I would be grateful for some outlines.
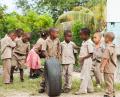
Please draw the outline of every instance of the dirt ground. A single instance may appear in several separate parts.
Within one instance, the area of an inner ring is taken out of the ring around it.
[[[49,97],[45,94],[43,94],[35,95],[35,96],[28,93],[20,92],[11,92],[13,93],[9,93],[6,95],[0,95],[0,97]],[[104,93],[95,93],[82,95],[76,95],[72,94],[68,93],[70,94],[60,94],[62,95],[58,97],[103,97]],[[120,93],[118,93],[117,92],[116,97],[120,97]]]
[[[1,91],[0,89],[0,97],[48,97],[47,94],[43,93],[45,94],[36,94],[38,95],[30,93],[25,91],[21,92],[21,91],[12,90],[5,92],[7,90]],[[58,97],[103,97],[104,93],[102,92],[98,93],[94,93],[81,95],[75,95],[71,93],[66,94],[62,94]],[[79,79],[80,77],[80,73],[78,73],[74,72],[73,75],[74,80],[75,79]],[[116,97],[120,97],[120,93],[118,91],[116,94]]]

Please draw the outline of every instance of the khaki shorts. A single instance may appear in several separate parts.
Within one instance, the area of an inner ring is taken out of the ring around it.
[[[17,57],[13,56],[12,59],[12,66],[15,66],[19,68],[20,69],[25,69],[26,68],[25,61],[24,59],[17,59]]]

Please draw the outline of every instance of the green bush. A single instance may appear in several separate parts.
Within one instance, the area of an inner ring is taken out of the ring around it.
[[[85,27],[84,24],[83,25],[80,21],[76,21],[73,25],[72,28],[73,36],[73,40],[76,44],[80,46],[82,42],[80,38],[80,37],[79,33],[82,28]]]
[[[37,42],[36,41],[39,37],[38,32],[40,32],[40,29],[47,29],[52,26],[53,26],[53,22],[54,22],[51,16],[50,16],[46,14],[40,15],[35,12],[31,10],[30,10],[25,13],[27,14],[21,15],[17,14],[19,13],[13,12],[9,14],[5,13],[4,14],[2,17],[1,19],[0,17],[0,38],[4,37],[4,36],[8,31],[18,29],[16,28],[21,28],[26,32],[31,32],[32,34],[32,38],[31,42],[33,43]]]

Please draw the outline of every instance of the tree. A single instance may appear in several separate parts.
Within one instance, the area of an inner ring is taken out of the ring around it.
[[[0,22],[0,37],[3,37],[5,34],[11,30],[14,30],[18,28],[22,28],[25,32],[31,32],[33,37],[32,39],[32,43],[35,43],[38,38],[39,38],[38,33],[39,31],[40,33],[40,29],[47,29],[52,26],[53,26],[53,21],[52,17],[46,14],[40,15],[35,12],[31,10],[28,10],[25,15],[21,15],[15,12],[9,13],[9,14],[4,12],[3,10],[2,12],[0,11],[3,14],[0,14],[1,15]]]
[[[66,1],[62,0],[32,0],[34,1],[30,0],[17,0],[16,5],[17,3],[18,8],[22,8],[24,12],[29,9],[31,9],[35,11],[40,14],[47,13],[51,14],[52,16],[55,20],[56,21],[59,16],[63,13],[67,11],[69,11],[74,7],[80,5],[80,1],[81,2],[86,0],[64,0]]]
[[[0,6],[0,32],[1,30],[0,35],[0,39],[4,34],[5,31],[6,33],[6,26],[4,20],[5,22],[5,17],[4,19],[5,15],[5,11],[7,7],[8,6]]]

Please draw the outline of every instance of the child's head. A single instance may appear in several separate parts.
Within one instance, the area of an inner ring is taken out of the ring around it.
[[[20,28],[15,31],[15,32],[17,36],[17,37],[21,37],[24,32],[24,30]]]
[[[93,36],[93,40],[95,44],[99,44],[101,40],[102,36],[100,32],[96,32]]]
[[[40,34],[41,38],[46,39],[47,39],[48,35],[47,31],[42,31]]]
[[[65,41],[69,43],[72,39],[72,32],[70,30],[66,30],[65,29],[64,34]]]
[[[22,36],[22,40],[24,43],[29,42],[31,38],[31,34],[29,33],[23,33]]]
[[[16,31],[10,31],[9,30],[8,35],[13,41],[15,40],[17,36],[15,32]]]
[[[115,37],[114,33],[112,32],[107,32],[105,35],[105,43],[108,43],[113,42],[113,41]]]
[[[90,35],[90,30],[87,28],[82,28],[80,32],[80,38],[83,40],[85,40],[89,39]]]
[[[54,28],[50,28],[49,31],[50,37],[53,37],[51,38],[56,39],[58,36],[58,29]]]

